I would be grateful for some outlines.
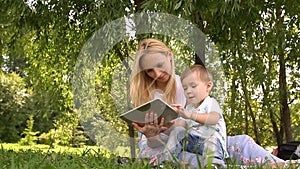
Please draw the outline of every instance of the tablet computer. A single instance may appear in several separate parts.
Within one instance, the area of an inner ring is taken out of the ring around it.
[[[164,123],[166,123],[177,118],[178,117],[178,113],[169,105],[161,99],[159,98],[152,100],[135,108],[130,110],[129,111],[122,114],[120,116],[123,120],[130,124],[133,122],[135,122],[141,124],[145,124],[145,117],[148,112],[152,111],[157,114],[159,123],[162,117],[164,117]]]

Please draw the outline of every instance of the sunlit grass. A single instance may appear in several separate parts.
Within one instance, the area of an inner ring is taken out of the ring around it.
[[[77,152],[73,152],[71,153],[67,151],[61,150],[63,149],[58,150],[42,149],[41,150],[37,149],[33,149],[33,147],[29,147],[23,148],[23,147],[17,150],[17,147],[10,147],[13,149],[4,149],[2,146],[1,151],[2,160],[0,161],[0,165],[3,168],[43,168],[47,169],[58,168],[92,168],[92,163],[97,162],[101,162],[109,165],[109,158],[107,158],[100,153],[102,157],[98,159],[97,152],[93,153],[87,153],[81,152],[81,155]]]
[[[72,154],[76,154],[81,153],[85,150],[87,149],[91,149],[96,150],[100,148],[96,146],[86,146],[79,148],[70,147],[64,146],[60,146],[58,145],[53,148],[52,148],[48,145],[39,144],[31,145],[20,145],[17,143],[1,143],[0,146],[7,150],[12,150],[16,152],[29,150],[34,151],[39,151],[44,152],[44,153],[49,151],[58,153],[59,152],[66,152]],[[104,148],[103,151],[105,152]]]
[[[63,146],[56,145],[53,149],[49,145],[37,144],[29,146],[21,145],[17,143],[1,143],[0,145],[0,149],[2,147],[7,150],[12,150],[15,152],[30,150],[33,151],[37,151],[45,153],[51,151],[49,152],[53,152],[60,153],[65,152],[69,154],[81,154],[84,152],[89,151],[89,153],[94,153],[99,151],[103,154],[109,158],[112,154],[112,153],[105,149],[106,148],[95,146],[84,146],[79,148]],[[130,151],[128,147],[118,147],[114,153],[116,156],[129,157],[130,157]]]
[[[35,168],[50,169],[55,169],[66,168],[71,169],[86,168],[88,169],[93,168],[97,169],[124,168],[151,168],[151,166],[144,162],[133,162],[126,164],[121,164],[117,162],[118,156],[121,154],[113,154],[103,148],[95,146],[85,146],[81,148],[77,148],[60,146],[55,146],[55,148],[51,148],[47,145],[42,145],[38,144],[30,146],[22,146],[18,144],[8,143],[0,143],[0,163],[1,169],[12,169],[19,168],[21,169],[26,168],[31,169]],[[119,148],[120,153],[126,153],[129,151],[125,148]]]
[[[55,146],[55,148],[51,148],[47,145],[43,145],[21,146],[18,144],[1,143],[0,146],[0,164],[1,168],[6,169],[36,169],[66,169],[64,168],[73,169],[91,169],[89,168],[98,169],[109,169],[122,168],[129,169],[133,168],[138,169],[149,169],[154,167],[149,165],[147,160],[137,160],[124,164],[117,163],[118,155],[113,154],[106,150],[102,148],[95,146],[87,146],[80,148],[76,148],[59,146]],[[164,168],[170,169],[175,168],[187,168],[187,167],[172,163],[164,163],[163,169]],[[267,165],[265,166],[247,166],[247,168],[260,169],[264,169],[273,168],[278,169],[284,167],[272,167]],[[240,169],[241,166],[232,164],[228,165],[228,169]],[[297,165],[287,168],[296,169],[300,168],[300,165]],[[128,150],[122,150],[126,152]]]

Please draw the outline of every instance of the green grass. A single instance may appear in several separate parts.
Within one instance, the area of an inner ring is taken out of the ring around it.
[[[17,144],[12,144],[4,143],[0,145],[0,163],[1,169],[92,169],[105,169],[126,168],[130,169],[135,168],[141,168],[145,169],[152,167],[144,161],[128,163],[129,164],[121,164],[117,163],[117,156],[114,155],[105,150],[98,147],[92,146],[88,146],[81,148],[75,148],[58,146],[53,149],[49,148],[49,146],[45,145],[21,146]]]
[[[133,169],[131,168],[140,169],[150,169],[154,166],[149,165],[147,160],[131,162],[126,164],[122,164],[116,163],[118,157],[101,148],[94,146],[86,146],[82,148],[76,148],[57,146],[53,149],[49,148],[49,146],[45,145],[21,146],[17,144],[12,144],[4,143],[0,145],[0,167],[4,169],[119,169]],[[177,164],[165,163],[163,168],[169,169],[174,168],[185,168]],[[269,166],[261,166],[257,167],[252,166],[247,168],[263,169],[272,168]],[[230,165],[229,169],[240,169],[240,167],[235,165]],[[300,168],[300,165],[293,167],[288,167],[293,169]],[[277,167],[278,169],[281,167]]]
[[[73,149],[66,147],[61,147],[54,149],[49,149],[49,146],[40,145],[30,146],[19,146],[16,144],[7,144],[1,145],[0,154],[1,161],[0,165],[3,168],[26,168],[30,169],[39,168],[45,169],[68,168],[94,168],[94,166],[99,166],[96,168],[112,168],[114,164],[110,160],[109,155],[105,153],[100,149],[89,148],[83,149]]]
[[[1,147],[7,150],[12,150],[16,152],[23,150],[31,150],[35,151],[38,150],[44,153],[50,151],[58,153],[59,152],[65,152],[71,154],[80,154],[88,150],[95,153],[96,151],[100,151],[101,153],[106,155],[109,158],[111,154],[110,152],[105,150],[107,149],[96,146],[84,146],[80,148],[69,147],[63,146],[55,145],[55,148],[50,148],[49,145],[37,144],[36,144],[29,146],[21,145],[17,143],[1,143],[0,145],[0,149]],[[122,156],[129,157],[130,152],[129,148],[125,147],[118,147],[116,151],[117,155]]]

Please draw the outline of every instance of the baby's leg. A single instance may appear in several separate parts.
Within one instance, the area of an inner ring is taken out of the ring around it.
[[[192,135],[188,135],[186,142],[185,144],[183,141],[184,150],[185,150],[192,153],[198,154],[200,158],[201,166],[205,166],[209,165],[210,166],[212,164],[220,166],[225,167],[224,156],[225,153],[223,148],[222,147],[220,140],[214,137],[210,137],[206,139],[198,136]]]
[[[184,138],[185,137],[186,129],[184,127],[180,126],[177,126],[173,128],[170,133],[169,136],[166,146],[166,151],[168,151],[169,152],[171,156],[173,156],[177,158],[179,153],[182,152],[182,147],[181,142]]]
[[[204,146],[205,155],[204,156],[204,166],[213,164],[214,165],[221,167],[225,167],[226,166],[225,163],[224,158],[225,160],[225,152],[219,139],[215,137],[211,137],[207,139],[206,140]]]

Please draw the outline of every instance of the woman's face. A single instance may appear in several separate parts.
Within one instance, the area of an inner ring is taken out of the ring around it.
[[[141,68],[147,75],[153,79],[155,79],[157,82],[164,83],[168,82],[170,75],[172,71],[171,58],[171,56],[167,56],[162,53],[156,52],[158,53],[150,53],[146,54],[141,58],[140,63]]]

